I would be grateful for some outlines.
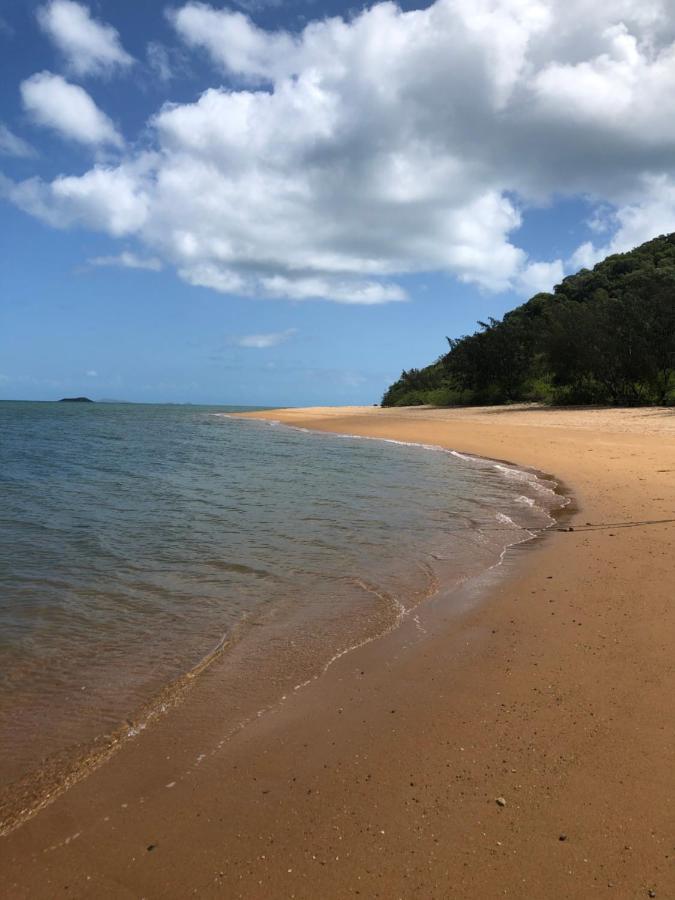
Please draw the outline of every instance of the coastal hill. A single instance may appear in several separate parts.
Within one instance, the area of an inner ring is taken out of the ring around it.
[[[382,406],[421,405],[501,404],[519,401],[535,401],[562,404],[662,405],[675,403],[675,233],[655,238],[629,252],[609,256],[591,270],[583,269],[555,286],[553,293],[539,293],[498,320],[491,318],[474,333],[449,341],[450,350],[427,368],[406,370],[385,392]]]
[[[89,398],[81,396],[83,397],[68,397],[60,399],[58,402],[67,403],[93,403],[94,401]]]

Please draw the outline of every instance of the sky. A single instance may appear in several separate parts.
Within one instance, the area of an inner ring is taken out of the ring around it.
[[[447,349],[446,338],[472,332],[478,320],[503,313],[583,267],[675,228],[675,0],[437,0],[433,3],[355,5],[334,0],[237,0],[228,4],[157,0],[0,0],[0,399],[52,399],[72,395],[133,401],[265,405],[376,403],[401,370],[427,365]]]

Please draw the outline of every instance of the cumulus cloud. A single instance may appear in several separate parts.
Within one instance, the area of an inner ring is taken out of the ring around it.
[[[119,254],[95,257],[87,260],[87,264],[92,267],[116,267],[138,269],[152,271],[160,271],[163,267],[161,260],[156,257],[141,257],[130,251],[124,251]]]
[[[568,266],[573,272],[584,268],[590,269],[607,255],[603,248],[595,246],[592,241],[586,241],[577,247],[571,256],[568,262]]]
[[[525,294],[548,287],[563,274],[563,261],[530,259],[517,242],[524,210],[560,195],[585,195],[598,209],[606,233],[576,252],[573,264],[607,247],[622,247],[675,227],[675,24],[669,0],[615,0],[610,4],[589,4],[583,0],[437,0],[425,9],[404,12],[391,2],[376,4],[348,21],[337,17],[311,22],[299,33],[263,30],[242,13],[190,1],[169,14],[184,46],[207,55],[216,70],[214,86],[190,103],[165,104],[149,121],[150,148],[127,156],[116,166],[96,166],[83,175],[3,185],[4,193],[23,208],[55,226],[84,225],[117,236],[134,236],[152,256],[174,266],[186,282],[222,292],[303,300],[319,297],[346,303],[384,303],[406,299],[400,276],[428,271],[443,272],[487,290],[515,289]]]
[[[275,71],[284,75],[299,43],[287,32],[269,33],[258,27],[242,12],[215,9],[203,3],[189,3],[182,8],[170,11],[169,16],[178,32],[188,45],[203,48],[225,69],[241,75],[270,78]]]
[[[50,128],[66,138],[91,146],[107,144],[119,147],[123,146],[123,140],[111,121],[97,106],[90,96],[82,87],[68,82],[59,75],[45,71],[35,74],[22,83],[20,89],[24,108],[37,124]]]
[[[528,264],[519,275],[519,286],[522,292],[529,296],[543,291],[550,292],[554,286],[561,281],[564,275],[564,265],[560,259],[553,262],[533,262]]]
[[[254,334],[242,336],[236,340],[236,344],[242,348],[259,349],[266,349],[278,346],[287,341],[297,333],[297,329],[291,328],[283,331],[270,333]]]
[[[79,226],[107,233],[116,238],[141,233],[148,219],[150,199],[145,189],[145,180],[150,162],[142,157],[116,167],[97,166],[81,176],[61,176],[48,183],[34,177],[18,183],[0,175],[0,189],[5,196],[22,209],[50,225],[60,228]]]
[[[64,56],[70,70],[79,76],[93,74],[109,74],[117,69],[126,69],[133,63],[133,59],[122,47],[117,30],[109,24],[93,19],[88,7],[73,0],[52,0],[45,5],[38,8],[37,16],[40,26]]]
[[[658,175],[647,174],[640,179],[639,187],[630,201],[611,212],[603,211],[602,231],[611,231],[611,238],[604,243],[585,242],[577,248],[570,260],[570,268],[590,268],[609,254],[624,252],[658,235],[675,231],[675,178],[663,173]]]
[[[22,158],[30,158],[37,155],[35,149],[27,142],[15,134],[5,125],[0,122],[0,154]]]
[[[349,304],[374,305],[407,299],[407,293],[398,285],[374,281],[328,277],[289,277],[281,275],[260,278],[260,285],[264,292],[271,296],[283,297],[296,300],[328,298],[338,302]]]

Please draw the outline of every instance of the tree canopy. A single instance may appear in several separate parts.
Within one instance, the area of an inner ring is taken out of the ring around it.
[[[479,322],[477,332],[448,341],[450,350],[427,368],[404,371],[399,379],[386,390],[383,406],[429,404],[440,405],[501,403],[534,400],[556,403],[638,405],[675,403],[675,233],[656,238],[627,253],[611,255],[590,270],[586,269],[566,278],[549,293],[540,293],[502,318]]]

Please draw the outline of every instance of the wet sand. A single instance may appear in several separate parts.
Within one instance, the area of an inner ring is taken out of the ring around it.
[[[180,704],[44,810],[0,841],[3,894],[9,897],[157,897],[334,898],[351,897],[480,898],[675,897],[675,413],[668,410],[545,410],[524,408],[461,410],[343,408],[272,412],[270,418],[315,429],[431,443],[531,466],[560,477],[575,496],[572,531],[556,531],[511,553],[505,576],[445,601],[439,598],[396,632],[339,659],[324,676],[234,734],[227,734],[236,695],[214,667],[197,681]]]

